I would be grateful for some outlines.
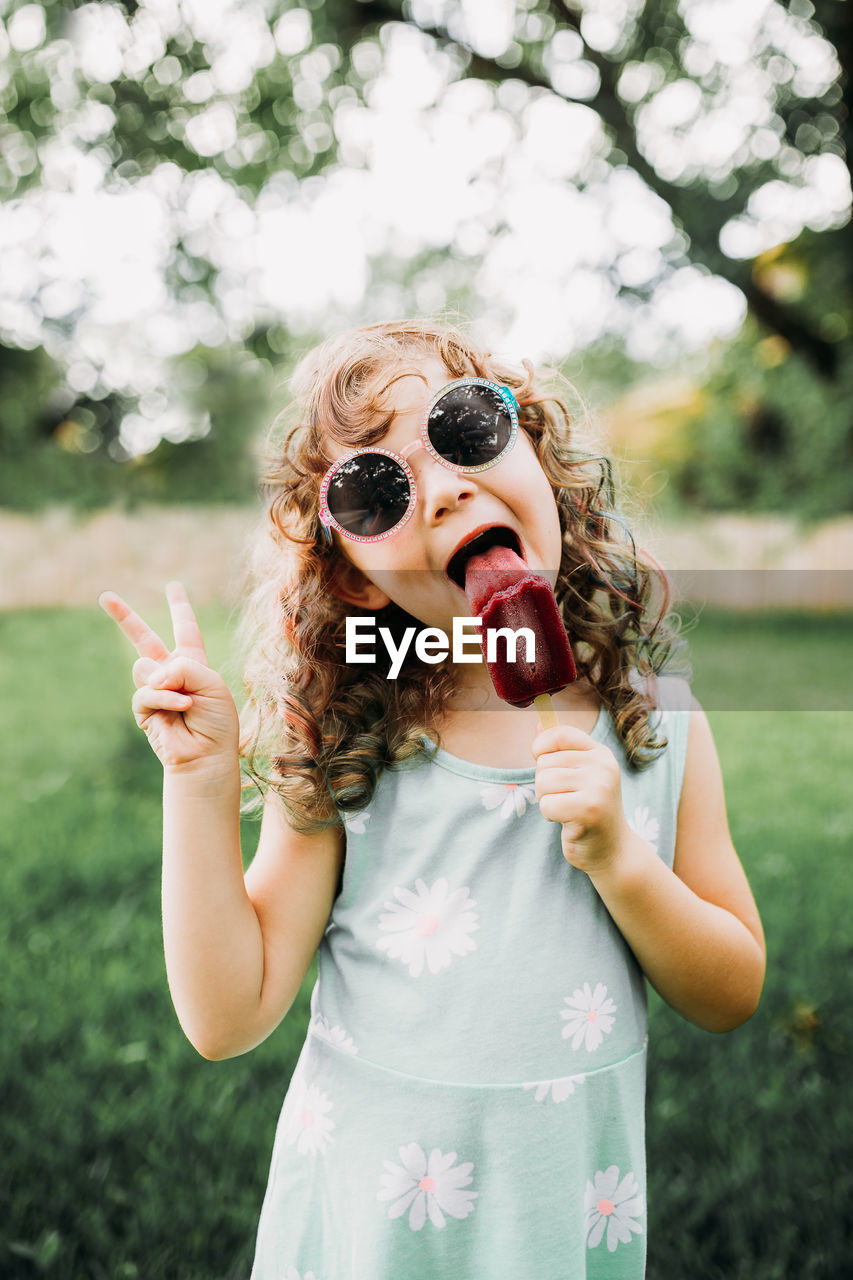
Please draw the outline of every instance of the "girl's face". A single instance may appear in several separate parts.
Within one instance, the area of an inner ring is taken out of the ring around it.
[[[446,575],[447,566],[456,551],[480,529],[496,525],[510,528],[519,538],[522,556],[530,567],[548,573],[553,584],[560,564],[562,540],[557,507],[551,485],[524,430],[519,430],[514,447],[496,466],[475,474],[455,473],[432,458],[424,449],[415,450],[407,459],[417,483],[417,506],[407,523],[392,536],[373,544],[357,543],[332,532],[341,560],[336,579],[336,594],[361,608],[380,609],[391,600],[427,626],[440,627],[450,635],[454,616],[471,616],[465,592]],[[394,419],[380,446],[398,452],[418,437],[423,416],[433,395],[454,379],[437,357],[413,357],[410,371],[393,383],[382,400],[383,410],[394,410]],[[332,441],[332,458],[342,457],[350,450]]]

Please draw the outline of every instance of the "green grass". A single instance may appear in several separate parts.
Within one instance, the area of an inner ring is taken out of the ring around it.
[[[762,912],[768,948],[768,974],[761,1007],[751,1022],[728,1037],[707,1036],[658,1003],[650,1029],[649,1094],[650,1280],[687,1276],[713,1280],[783,1280],[844,1275],[850,1237],[853,1178],[848,1152],[853,1106],[848,1084],[853,1016],[850,863],[853,840],[853,806],[849,782],[853,760],[853,715],[828,712],[720,712],[711,715],[725,776],[731,830]]]
[[[840,710],[853,711],[853,680],[850,669],[853,650],[853,618],[849,613],[835,612],[805,614],[779,610],[756,613],[713,610],[697,612],[684,608],[684,634],[692,652],[694,693],[708,710],[750,710],[787,711]]]
[[[0,688],[5,730],[0,748],[0,1006],[3,1010],[0,1088],[4,1100],[0,1194],[0,1276],[119,1280],[151,1277],[202,1280],[247,1276],[277,1114],[304,1034],[310,978],[294,1011],[272,1038],[247,1058],[205,1064],[183,1037],[172,1010],[165,979],[159,918],[160,768],[129,714],[131,650],[100,612],[54,611],[0,616]],[[224,618],[204,618],[212,660],[223,654]],[[247,823],[244,847],[253,850],[258,827]]]
[[[5,722],[0,751],[0,1002],[0,1091],[3,1097],[0,1174],[0,1274],[2,1280],[46,1276],[62,1280],[244,1280],[248,1272],[278,1110],[304,1034],[310,976],[296,1009],[268,1041],[247,1057],[213,1065],[200,1059],[177,1027],[166,985],[159,925],[160,770],[129,714],[131,650],[99,612],[54,610],[0,616],[0,694]],[[725,774],[731,828],[763,913],[769,949],[768,982],[760,1011],[748,1025],[726,1038],[701,1033],[655,1000],[651,1020],[648,1119],[651,1280],[783,1280],[841,1276],[848,1262],[853,1175],[847,1151],[853,1111],[848,1081],[853,1019],[849,871],[853,831],[853,716],[842,711],[710,711]],[[843,620],[812,618],[797,629],[770,619],[749,624],[772,670],[796,672],[807,658],[827,688],[847,678]],[[706,613],[691,638],[698,673],[730,645],[732,621]],[[228,653],[228,618],[215,611],[201,611],[212,660],[220,665]],[[244,846],[251,853],[258,828],[247,825]]]

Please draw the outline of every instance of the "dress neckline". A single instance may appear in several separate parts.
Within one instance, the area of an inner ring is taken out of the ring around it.
[[[535,764],[521,768],[503,768],[475,763],[453,755],[437,745],[427,734],[422,734],[421,738],[429,752],[429,761],[441,768],[458,775],[482,781],[492,781],[510,785],[531,782],[535,780]],[[604,703],[602,702],[594,725],[590,731],[590,736],[600,741],[605,737],[608,717]]]

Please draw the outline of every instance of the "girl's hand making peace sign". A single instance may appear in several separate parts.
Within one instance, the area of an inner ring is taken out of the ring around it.
[[[139,655],[132,672],[136,690],[131,705],[138,725],[143,729],[164,769],[206,773],[235,767],[238,743],[238,713],[232,696],[221,676],[209,667],[199,626],[182,584],[173,581],[166,588],[176,647],[170,652],[162,640],[126,602],[112,592],[103,592],[98,602],[134,646]]]

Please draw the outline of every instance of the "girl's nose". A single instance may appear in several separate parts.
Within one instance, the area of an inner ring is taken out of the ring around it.
[[[426,518],[430,524],[437,524],[448,514],[475,496],[477,489],[475,476],[450,470],[424,451],[416,479],[420,498]]]

